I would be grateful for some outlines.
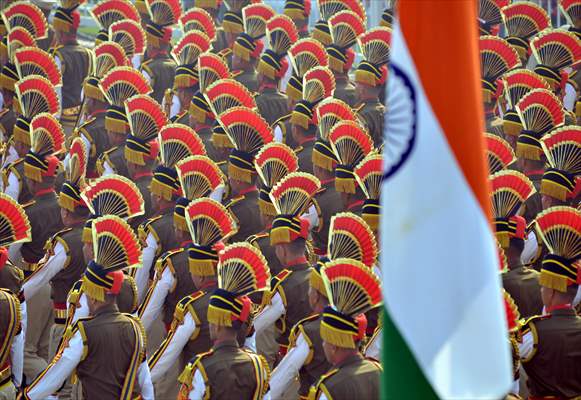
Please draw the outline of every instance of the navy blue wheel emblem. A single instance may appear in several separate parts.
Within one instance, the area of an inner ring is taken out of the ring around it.
[[[409,157],[414,147],[416,139],[417,118],[416,99],[416,93],[406,73],[395,65],[389,65],[386,93],[386,111],[384,125],[384,141],[383,154],[385,170],[383,180],[388,179],[397,172]]]

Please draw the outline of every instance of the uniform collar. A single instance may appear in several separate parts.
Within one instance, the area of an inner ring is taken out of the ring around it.
[[[347,210],[352,210],[363,205],[364,201],[365,200],[358,200],[351,203],[347,206]]]
[[[353,363],[361,361],[363,358],[360,353],[357,353],[347,357],[335,365],[335,367],[340,368]]]
[[[238,196],[240,196],[248,194],[252,192],[256,192],[257,191],[257,187],[256,186],[253,186],[249,187],[240,191],[238,194]]]
[[[572,304],[570,303],[566,303],[568,304],[562,304],[551,307],[547,307],[546,311],[548,314],[555,315],[564,315],[575,314],[575,310],[572,308]]]
[[[302,146],[303,145],[306,143],[314,142],[316,139],[316,138],[313,134],[313,136],[302,137],[298,142],[298,144]]]
[[[146,171],[148,172],[143,172],[135,174],[133,178],[134,182],[135,181],[141,178],[151,178],[153,175],[154,174],[150,171]]]
[[[230,340],[225,340],[218,342],[215,343],[213,347],[214,350],[229,348],[232,348],[239,349],[239,345],[236,340],[232,339],[228,339]]]
[[[97,116],[98,115],[107,113],[105,109],[97,109],[88,115],[88,118],[92,118]]]
[[[41,197],[46,196],[52,194],[56,193],[55,192],[54,188],[47,188],[38,191],[33,195],[36,197]]]
[[[119,311],[118,307],[116,303],[112,303],[104,306],[98,309],[94,314],[95,317],[104,314],[108,314],[119,313]]]

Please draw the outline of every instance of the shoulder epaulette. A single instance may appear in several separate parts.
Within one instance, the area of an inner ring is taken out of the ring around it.
[[[58,55],[59,55],[59,50],[65,46],[63,45],[56,45],[58,46],[51,47],[49,50],[49,54],[54,57]]]
[[[148,235],[151,231],[152,229],[151,224],[162,217],[161,215],[159,216],[155,216],[148,219],[140,225],[139,224],[138,231],[138,236],[142,244],[142,246],[144,246]],[[157,237],[156,240],[160,240]],[[154,233],[155,237],[156,233]]]
[[[185,297],[180,300],[176,306],[174,313],[174,319],[180,322],[184,319],[186,312],[192,303],[201,298],[205,293],[200,290],[190,295]]]
[[[311,387],[311,390],[315,390],[313,391],[318,392],[320,386],[324,386],[324,381],[336,374],[339,370],[339,368],[335,368],[330,370],[326,373],[322,375],[321,376],[315,385]]]
[[[318,314],[314,314],[298,321],[291,329],[289,336],[289,347],[294,346],[299,335],[299,333],[304,333],[303,325],[308,322],[316,320],[321,316]],[[304,334],[306,340],[310,348],[312,348],[312,344],[309,338]],[[309,354],[309,358],[313,355]],[[311,362],[308,358],[307,361]],[[308,364],[308,362],[305,363]]]
[[[241,195],[231,199],[225,206],[227,209],[240,202],[245,199],[245,195]]]
[[[281,289],[281,285],[283,281],[289,277],[292,273],[292,271],[288,269],[281,270],[281,272],[271,279],[271,289],[269,293],[264,296],[265,303],[269,303],[276,292],[280,292],[283,302],[286,306],[286,299],[284,293]]]
[[[82,293],[82,280],[79,280],[74,283],[69,292],[68,296],[68,300],[69,304],[76,304],[80,299],[80,297]]]
[[[278,119],[274,122],[273,126],[275,126],[279,124],[284,123],[289,120],[292,114],[289,113],[289,114],[283,116]]]
[[[31,200],[29,201],[24,204],[22,204],[22,207],[25,208],[29,207],[37,203],[36,202],[35,200]]]
[[[79,125],[79,129],[83,128],[88,125],[95,121],[96,119],[96,117],[90,117],[90,118],[86,120],[82,123]]]
[[[298,154],[304,150],[304,147],[302,146],[298,146],[294,149],[292,150],[296,153],[294,154]]]
[[[186,249],[180,248],[174,250],[170,250],[163,253],[157,261],[156,264],[156,271],[160,277],[166,267],[170,269],[171,273],[175,275],[175,268],[172,261],[171,262],[171,257],[184,251]]]
[[[192,386],[192,382],[194,374],[201,364],[201,361],[213,353],[211,349],[207,352],[199,353],[194,356],[192,360],[188,363],[178,378],[178,382],[189,388],[193,387]],[[205,382],[207,382],[207,377],[203,375],[205,375],[205,371],[201,371]]]
[[[228,56],[232,53],[232,49],[228,47],[218,52],[218,55],[224,58]]]
[[[4,116],[4,115],[10,111],[10,109],[8,108],[2,108],[4,109],[0,110],[0,118]]]
[[[545,315],[541,315],[533,316],[525,320],[521,327],[520,332],[521,336],[527,333],[531,330],[531,324],[533,324],[540,321],[551,318],[551,314],[547,314]]]

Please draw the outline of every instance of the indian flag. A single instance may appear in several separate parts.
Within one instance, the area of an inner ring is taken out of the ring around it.
[[[391,59],[388,79],[384,158],[385,170],[382,197],[381,241],[385,314],[383,337],[384,399],[500,399],[508,392],[512,379],[510,356],[497,262],[497,251],[490,222],[489,195],[483,133],[483,109],[479,69],[476,0],[400,0],[398,4],[398,19],[394,27]]]

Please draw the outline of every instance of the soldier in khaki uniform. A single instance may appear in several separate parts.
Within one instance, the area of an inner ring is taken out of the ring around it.
[[[193,356],[208,351],[211,347],[211,341],[207,316],[208,305],[213,291],[217,287],[216,270],[218,259],[218,251],[223,248],[223,241],[235,232],[235,223],[227,211],[221,205],[210,199],[201,199],[191,203],[185,210],[186,219],[192,238],[192,243],[187,252],[188,256],[189,271],[197,291],[181,299],[176,305],[170,327],[165,339],[155,353],[149,358],[148,362],[152,372],[152,379],[154,383],[158,382],[162,379],[177,379],[177,375],[163,376],[173,367],[177,365],[178,374]],[[175,387],[177,395],[177,384]]]
[[[357,96],[359,102],[358,111],[374,141],[376,147],[380,147],[383,142],[383,131],[385,107],[380,100],[380,93],[385,91],[385,84],[387,76],[387,64],[390,52],[391,31],[386,28],[375,28],[361,35],[359,39],[359,44],[365,58],[360,62],[355,71],[355,77]]]
[[[271,199],[277,212],[270,231],[270,240],[275,249],[276,255],[285,269],[273,278],[270,291],[265,297],[264,303],[268,306],[256,317],[254,325],[256,338],[276,323],[277,330],[276,339],[279,344],[279,355],[284,356],[288,347],[291,328],[302,319],[309,315],[308,295],[309,277],[311,268],[306,257],[306,243],[309,233],[310,224],[308,219],[301,216],[306,213],[312,202],[312,197],[320,187],[320,182],[310,174],[296,172],[289,174],[275,185],[270,194]]]
[[[0,194],[0,206],[3,212],[0,218],[0,224],[3,228],[0,233],[0,335],[3,339],[0,349],[1,356],[0,361],[0,399],[14,400],[17,388],[22,384],[22,376],[25,328],[26,320],[26,305],[23,298],[19,296],[23,275],[21,270],[9,262],[7,246],[13,243],[30,241],[31,233],[29,221],[22,207],[6,194]]]
[[[270,277],[267,261],[257,249],[245,243],[237,243],[226,247],[220,257],[218,272],[220,285],[211,295],[207,311],[207,318],[210,324],[210,336],[214,344],[210,351],[196,355],[185,368],[179,379],[182,384],[178,399],[204,398],[213,399],[238,398],[244,399],[262,398],[267,389],[270,370],[264,358],[249,350],[240,348],[240,338],[245,337],[251,320],[252,303],[247,294],[268,288]]]
[[[246,5],[250,4],[250,0],[241,0],[239,1],[228,1],[224,2],[226,8],[221,25],[216,19],[216,25],[222,27],[217,30],[217,40],[214,46],[214,50],[224,57],[228,65],[231,70],[238,69],[233,66],[233,47],[236,40],[240,34],[244,32],[244,25],[243,21],[242,10]],[[220,9],[220,5],[217,5],[216,10]]]
[[[63,0],[55,13],[53,23],[55,34],[55,42],[57,46],[52,48],[51,52],[54,56],[63,78],[63,85],[61,93],[62,105],[61,122],[67,136],[71,134],[78,121],[81,110],[81,91],[83,83],[90,72],[90,55],[88,50],[77,43],[77,32],[80,22],[80,14],[77,9],[81,2],[76,0]]]
[[[575,264],[581,255],[578,250],[581,246],[581,235],[576,227],[581,221],[581,214],[578,210],[568,207],[555,207],[542,212],[536,219],[536,228],[550,252],[543,258],[540,276],[541,293],[545,310],[545,315],[530,318],[523,326],[520,333],[522,339],[519,348],[521,360],[528,377],[527,384],[531,398],[575,398],[581,396],[579,369],[574,367],[580,363],[579,354],[571,350],[581,347],[581,320],[571,305],[578,289],[578,270]]]
[[[153,89],[151,96],[159,103],[162,103],[165,92],[173,87],[176,68],[176,62],[169,56],[170,43],[173,31],[172,26],[178,22],[182,12],[181,5],[179,0],[146,0],[149,19],[145,27],[147,39],[147,48],[146,52],[147,60],[141,64],[141,70]]]
[[[316,383],[320,376],[327,372],[331,367],[325,356],[322,339],[320,335],[320,327],[322,320],[322,312],[329,303],[324,285],[320,273],[322,262],[318,262],[311,270],[309,280],[308,301],[313,314],[303,319],[293,326],[289,338],[289,351],[274,370],[270,382],[270,389],[266,397],[273,400],[279,399],[292,382],[298,375],[300,386],[298,392],[300,399],[306,399],[311,386]]]
[[[356,167],[354,171],[355,176],[361,190],[364,194],[366,198],[362,206],[361,216],[373,231],[377,238],[379,234],[381,207],[380,203],[381,183],[383,175],[383,161],[382,154],[377,152],[372,152],[365,157]]]
[[[315,400],[345,400],[357,397],[369,399],[379,398],[380,375],[382,370],[379,363],[364,358],[358,350],[359,345],[365,334],[367,322],[364,313],[381,303],[381,289],[379,280],[370,269],[357,261],[346,259],[339,259],[324,265],[321,269],[321,273],[327,292],[330,305],[324,308],[320,329],[324,352],[329,363],[333,366],[331,370],[321,376],[317,383],[311,387],[308,398]],[[349,301],[352,297],[346,293],[352,294],[356,292],[358,301]],[[348,268],[357,273],[352,274],[344,271]]]
[[[2,108],[0,111],[0,146],[2,146],[2,154],[0,160],[0,168],[14,161],[18,158],[18,154],[11,144],[14,125],[16,121],[16,113],[13,108],[14,100],[16,95],[14,91],[15,84],[19,79],[17,71],[15,67],[12,63],[7,63],[0,69],[0,92],[2,96]]]
[[[42,399],[58,390],[62,383],[74,372],[82,384],[84,399],[109,399],[130,398],[138,394],[144,399],[153,399],[154,395],[148,368],[145,362],[145,335],[139,319],[131,315],[120,313],[116,303],[116,298],[120,291],[124,277],[122,268],[137,267],[140,262],[140,250],[139,241],[128,224],[118,217],[108,216],[93,220],[94,250],[94,258],[89,264],[82,282],[83,291],[87,294],[91,317],[84,318],[76,322],[73,328],[67,335],[57,355],[45,370],[23,393],[23,399]],[[110,242],[111,234],[115,237],[116,241]]]

